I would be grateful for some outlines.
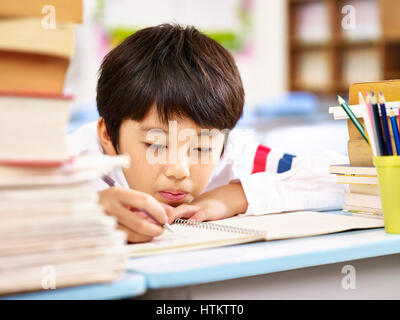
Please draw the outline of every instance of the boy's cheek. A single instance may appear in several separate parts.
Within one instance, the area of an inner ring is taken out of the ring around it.
[[[153,171],[148,168],[143,168],[136,166],[128,168],[123,171],[125,178],[130,188],[139,191],[145,192],[149,194],[152,194],[155,188],[155,184],[158,178],[151,172]]]
[[[209,182],[211,177],[211,173],[206,171],[205,172],[203,171],[204,172],[199,172],[199,174],[197,174],[191,177],[194,187],[194,189],[192,193],[193,198],[192,200],[197,198],[199,195],[203,193]]]

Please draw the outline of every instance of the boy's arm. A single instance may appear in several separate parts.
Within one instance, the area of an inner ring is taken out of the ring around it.
[[[285,171],[279,173],[267,170],[248,175],[241,176],[240,179],[249,204],[246,214],[252,215],[274,213],[297,210],[319,210],[340,209],[343,203],[344,193],[346,186],[337,184],[335,176],[329,173],[329,166],[332,164],[342,164],[348,162],[347,157],[334,152],[329,152],[325,151],[311,156],[293,157],[290,168]]]
[[[246,142],[239,138],[240,145],[233,146],[229,145],[223,159],[223,166],[217,171],[218,175],[212,177],[211,184],[218,187],[206,191],[190,205],[183,205],[175,209],[175,215],[180,214],[184,217],[207,218],[207,220],[220,219],[242,213],[249,215],[255,215],[295,210],[326,209],[333,209],[340,208],[343,202],[345,186],[337,184],[334,176],[329,174],[329,164],[347,163],[347,157],[334,152],[322,152],[309,156],[295,156],[251,142]]]
[[[227,218],[237,214],[246,212],[248,203],[240,181],[239,183],[233,183],[219,187],[202,194],[190,204],[183,204],[172,210],[172,215],[169,215],[169,223],[171,223],[177,218],[188,218],[191,220],[201,221],[216,220]]]

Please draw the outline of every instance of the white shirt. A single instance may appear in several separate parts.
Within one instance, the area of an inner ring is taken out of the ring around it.
[[[348,158],[338,153],[328,151],[308,157],[296,157],[274,149],[270,149],[257,143],[249,131],[237,129],[230,132],[222,158],[218,162],[206,187],[204,192],[229,183],[240,181],[244,190],[248,203],[247,215],[255,215],[296,210],[306,210],[313,209],[318,210],[341,209],[343,202],[345,186],[336,183],[335,176],[329,174],[329,165],[348,163]],[[67,136],[67,144],[69,153],[75,155],[84,153],[95,154],[103,154],[104,152],[97,136],[97,121],[86,124]],[[127,188],[129,187],[121,168],[117,168],[107,174],[115,181],[116,186]],[[94,182],[94,190],[99,191],[108,188],[108,185],[100,179]],[[252,173],[255,168],[262,172]]]

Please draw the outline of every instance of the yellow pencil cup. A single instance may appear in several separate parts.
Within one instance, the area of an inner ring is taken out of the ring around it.
[[[373,161],[377,171],[380,194],[382,205],[385,230],[387,233],[400,234],[400,156],[376,156]]]

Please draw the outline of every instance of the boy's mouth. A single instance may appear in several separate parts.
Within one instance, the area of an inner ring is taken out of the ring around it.
[[[164,198],[169,201],[180,201],[184,199],[188,193],[184,191],[178,190],[163,190],[158,193]]]

